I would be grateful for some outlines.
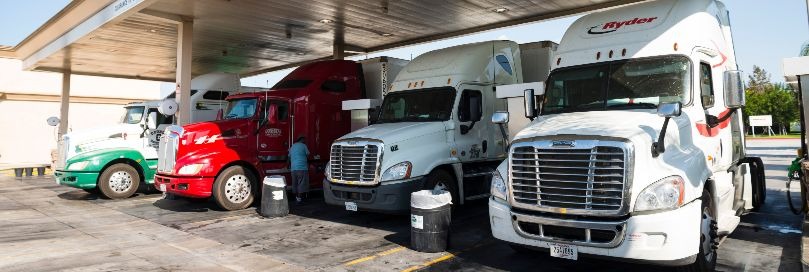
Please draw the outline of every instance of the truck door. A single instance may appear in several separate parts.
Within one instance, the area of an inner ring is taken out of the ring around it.
[[[483,93],[483,87],[477,86],[464,85],[460,96],[458,99],[456,117],[458,121],[458,126],[455,130],[455,142],[458,155],[462,162],[480,160],[487,157],[486,153],[491,145],[487,139],[488,138],[487,123],[485,119],[484,106],[486,102]]]
[[[262,167],[262,171],[266,174],[281,174],[285,172],[288,150],[292,142],[291,135],[292,122],[290,116],[291,109],[289,100],[273,98],[270,98],[262,104],[262,123],[264,124],[259,130],[257,136],[257,154]]]

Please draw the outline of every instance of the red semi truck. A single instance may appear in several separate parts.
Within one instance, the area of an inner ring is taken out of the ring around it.
[[[293,71],[268,91],[228,96],[228,106],[215,121],[168,127],[160,143],[157,172],[154,185],[158,189],[167,193],[190,198],[214,198],[218,205],[227,210],[243,209],[251,205],[260,189],[260,180],[267,175],[283,175],[289,181],[288,149],[296,138],[303,136],[307,138],[307,146],[310,151],[309,164],[310,188],[321,188],[332,141],[351,131],[353,114],[342,110],[342,101],[359,99],[380,100],[390,79],[407,63],[403,60],[381,57],[358,62],[342,60],[321,61],[301,66]]]

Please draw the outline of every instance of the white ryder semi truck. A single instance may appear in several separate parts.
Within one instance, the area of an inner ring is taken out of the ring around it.
[[[495,112],[506,109],[506,101],[496,98],[494,89],[499,85],[521,83],[526,76],[533,76],[529,80],[541,82],[550,70],[550,53],[557,44],[550,42],[539,42],[520,45],[511,41],[489,41],[436,50],[419,56],[405,66],[397,76],[383,100],[377,116],[370,126],[355,131],[339,138],[332,144],[326,182],[323,187],[325,202],[332,205],[345,205],[346,209],[385,212],[398,212],[410,210],[410,193],[423,189],[443,189],[449,191],[456,205],[472,199],[485,199],[489,194],[490,174],[506,155],[507,129],[492,123],[488,117]]]
[[[157,162],[157,152],[158,142],[164,129],[173,123],[174,117],[161,114],[157,111],[163,101],[174,100],[174,93],[162,101],[149,101],[126,104],[124,116],[118,124],[68,133],[60,139],[54,174],[57,184],[78,188],[94,193],[98,192],[109,198],[128,198],[140,188],[148,188],[152,186],[141,187],[140,184],[152,184]],[[226,105],[225,98],[231,94],[247,91],[257,91],[262,89],[249,87],[240,87],[239,77],[234,74],[212,73],[195,77],[191,83],[191,121],[196,122],[216,119],[217,111]]]
[[[489,213],[493,237],[509,243],[518,250],[547,249],[551,256],[575,259],[581,254],[625,260],[683,267],[687,270],[708,271],[715,267],[718,242],[738,226],[742,214],[763,204],[763,170],[760,159],[746,156],[741,110],[744,100],[741,75],[737,70],[728,12],[722,2],[709,0],[659,0],[624,6],[586,15],[572,24],[563,37],[552,59],[552,70],[545,84],[525,91],[526,116],[535,119],[515,137],[509,148],[508,157],[493,174]],[[507,122],[508,114],[498,113],[492,118],[495,123]]]

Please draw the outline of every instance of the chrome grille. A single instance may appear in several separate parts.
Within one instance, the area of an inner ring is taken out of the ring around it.
[[[559,148],[548,144],[525,144],[515,145],[511,153],[511,194],[515,203],[524,207],[533,208],[564,208],[568,210],[611,212],[617,212],[623,208],[626,181],[627,157],[625,149],[618,146],[591,145],[580,148],[572,147]]]
[[[160,173],[165,173],[172,174],[176,161],[176,156],[180,139],[183,133],[183,129],[178,126],[171,126],[166,128],[159,142],[158,149],[158,158],[157,171]]]
[[[378,183],[379,169],[381,158],[382,143],[362,141],[355,142],[350,141],[343,143],[336,143],[332,146],[330,158],[330,174],[332,182],[350,184],[373,185]]]

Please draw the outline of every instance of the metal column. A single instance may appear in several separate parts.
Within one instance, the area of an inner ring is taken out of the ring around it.
[[[67,133],[68,129],[69,106],[70,96],[70,84],[71,70],[62,70],[62,90],[60,100],[60,122],[58,130],[59,139],[61,139],[61,136]]]
[[[341,41],[335,40],[334,44],[333,45],[333,59],[338,60],[343,60],[345,56],[345,44]]]
[[[177,88],[176,86],[176,95],[178,106],[178,125],[184,125],[191,122],[191,111],[190,90],[192,71],[192,48],[193,24],[193,20],[184,20],[178,24],[177,64],[176,77]]]

